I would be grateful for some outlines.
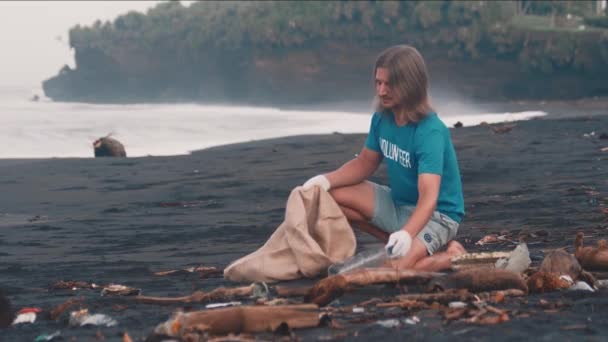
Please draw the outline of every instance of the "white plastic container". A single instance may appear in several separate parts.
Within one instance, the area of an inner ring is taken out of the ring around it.
[[[361,252],[342,262],[331,265],[328,269],[328,275],[335,275],[344,273],[358,269],[365,268],[381,267],[389,258],[383,246],[381,249],[373,249]]]

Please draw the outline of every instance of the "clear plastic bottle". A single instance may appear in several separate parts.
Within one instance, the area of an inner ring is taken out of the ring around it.
[[[329,266],[328,271],[328,275],[335,275],[345,273],[354,270],[364,268],[379,267],[383,265],[388,258],[388,256],[383,246],[381,249],[373,249],[361,252],[344,261]]]

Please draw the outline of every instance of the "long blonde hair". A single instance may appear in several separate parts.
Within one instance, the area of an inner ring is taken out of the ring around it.
[[[414,122],[418,122],[430,111],[432,111],[428,91],[429,84],[426,66],[423,58],[419,52],[413,47],[408,45],[398,45],[387,48],[377,57],[372,76],[375,83],[376,72],[378,68],[387,68],[389,75],[389,82],[392,93],[401,107],[406,111],[408,120]],[[387,113],[389,109],[382,106],[376,93],[374,97],[374,109],[378,112]]]

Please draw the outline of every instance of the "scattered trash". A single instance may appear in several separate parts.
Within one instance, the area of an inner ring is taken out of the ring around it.
[[[68,308],[74,305],[84,302],[84,299],[85,298],[81,297],[77,299],[72,298],[61,304],[56,307],[50,311],[49,316],[51,320],[55,320],[59,318]]]
[[[238,306],[242,304],[241,302],[237,301],[232,301],[234,302],[219,303],[207,304],[205,307],[205,308],[210,309],[226,307],[233,306]]]
[[[451,259],[451,269],[458,270],[467,268],[482,267],[494,267],[497,260],[502,258],[507,259],[511,256],[511,252],[497,251],[499,252],[490,252],[468,253],[457,256]]]
[[[13,321],[12,324],[13,325],[25,323],[34,323],[37,317],[37,313],[39,313],[43,311],[39,308],[22,308],[17,314],[17,315]]]
[[[91,284],[88,283],[83,281],[59,281],[49,287],[51,288],[49,289],[53,290],[70,289],[68,290],[90,289],[95,289],[99,287],[99,286],[93,283]]]
[[[123,296],[138,295],[142,292],[141,291],[140,289],[132,288],[122,285],[116,284],[110,284],[102,289],[101,294],[103,296],[114,295]]]
[[[585,138],[590,138],[595,136],[595,131],[593,131],[589,133],[584,133],[583,136]]]
[[[583,233],[579,232],[576,236],[575,241],[575,254],[576,258],[584,269],[592,271],[608,271],[608,244],[606,240],[599,240],[596,247],[583,247]]]
[[[400,326],[400,321],[396,319],[389,319],[385,320],[379,320],[375,323],[385,328],[394,328]]]
[[[352,310],[353,313],[364,313],[365,311],[365,309],[361,307],[353,307]]]
[[[608,286],[608,279],[603,279],[601,280],[597,280],[596,285],[599,288],[607,288]]]
[[[104,326],[109,327],[117,325],[117,321],[106,315],[102,314],[89,314],[88,309],[82,309],[82,310],[71,312],[69,320],[69,326],[74,327],[90,325],[99,326]]]
[[[511,271],[521,273],[528,269],[531,263],[530,254],[526,244],[521,242],[514,250],[508,258],[502,258],[496,261],[495,266],[497,268],[502,268]]]
[[[420,320],[417,316],[413,316],[410,318],[406,318],[404,321],[406,324],[415,325],[420,322]]]
[[[601,148],[600,151],[603,152],[608,152],[608,147],[603,147],[605,148]]]
[[[60,337],[61,333],[60,331],[55,331],[54,333],[50,334],[44,334],[40,335],[35,338],[34,342],[42,342],[51,341],[56,338]]]
[[[154,275],[158,276],[181,275],[186,274],[199,273],[202,278],[205,278],[213,276],[222,276],[224,271],[212,266],[198,266],[196,267],[189,267],[184,269],[178,270],[174,270],[155,272]]]
[[[349,258],[342,262],[337,263],[332,265],[328,268],[328,275],[334,275],[341,274],[359,269],[373,267],[379,267],[383,265],[388,258],[388,256],[383,246],[379,250],[369,250],[361,252]]]
[[[467,303],[460,301],[456,301],[454,302],[450,302],[448,305],[449,309],[450,308],[458,309],[465,308],[469,305]]]
[[[494,234],[490,234],[485,236],[474,244],[476,245],[483,246],[483,245],[500,242],[501,241],[507,241],[506,237],[507,236]]]
[[[595,291],[590,285],[585,282],[581,281],[577,281],[576,283],[569,288],[567,289],[570,290],[580,290],[584,291],[595,292]]]
[[[494,268],[471,268],[469,269],[459,270],[450,274],[432,280],[429,284],[427,289],[429,292],[438,291],[444,291],[450,289],[466,289],[472,292],[479,292],[514,289],[518,289],[527,292],[528,288],[521,274],[516,272]]]

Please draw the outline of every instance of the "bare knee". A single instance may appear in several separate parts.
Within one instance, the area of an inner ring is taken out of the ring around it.
[[[362,214],[365,219],[370,219],[373,213],[375,202],[375,197],[372,185],[368,181],[353,185],[331,189],[329,192],[335,201],[342,207],[348,207]]]

